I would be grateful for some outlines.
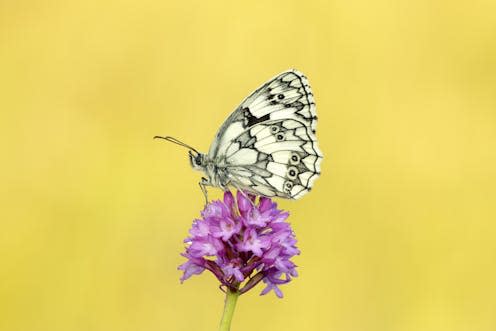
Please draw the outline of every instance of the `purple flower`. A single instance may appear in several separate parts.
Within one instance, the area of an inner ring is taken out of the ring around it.
[[[256,257],[261,257],[264,251],[268,249],[271,245],[271,239],[269,235],[265,234],[259,236],[258,232],[253,228],[247,228],[244,233],[242,242],[237,243],[237,247],[240,252],[252,252]]]
[[[290,259],[301,252],[296,247],[296,238],[289,224],[286,220],[289,214],[277,209],[277,205],[270,198],[260,197],[257,202],[256,197],[238,192],[235,200],[231,192],[225,192],[223,201],[214,201],[209,203],[201,213],[202,218],[194,220],[193,224],[185,241],[187,245],[186,252],[182,254],[188,260],[178,268],[183,271],[181,282],[206,270],[212,272],[222,285],[233,291],[244,293],[262,281],[266,284],[263,295],[273,290],[279,298],[283,296],[279,286],[287,283],[293,278],[297,276],[296,266]]]

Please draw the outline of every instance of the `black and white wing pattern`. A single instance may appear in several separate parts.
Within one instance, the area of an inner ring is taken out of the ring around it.
[[[319,177],[322,155],[315,136],[317,119],[314,98],[307,78],[301,73],[295,70],[291,70],[282,73],[266,83],[245,99],[239,107],[232,113],[221,127],[208,153],[208,157],[225,170],[225,175],[230,184],[236,188],[264,196],[277,196],[290,199],[298,199],[311,189],[315,180]]]

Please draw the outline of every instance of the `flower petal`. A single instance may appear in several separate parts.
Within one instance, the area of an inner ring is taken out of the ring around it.
[[[248,211],[252,209],[252,205],[251,201],[247,198],[245,196],[241,191],[238,191],[237,194],[237,199],[239,211],[240,211],[242,215],[245,215]]]
[[[199,265],[198,265],[190,260],[188,260],[188,261],[178,267],[179,270],[183,270],[184,271],[183,275],[180,279],[181,283],[188,279],[189,278],[193,275],[197,274],[201,274],[205,269],[205,268]]]

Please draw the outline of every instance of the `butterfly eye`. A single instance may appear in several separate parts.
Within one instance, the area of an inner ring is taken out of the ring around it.
[[[201,161],[201,156],[200,154],[198,155],[194,158],[195,165],[200,166],[202,162]]]

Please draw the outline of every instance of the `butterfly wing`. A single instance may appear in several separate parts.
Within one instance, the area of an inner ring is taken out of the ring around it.
[[[266,83],[245,99],[242,103],[229,117],[220,129],[209,151],[209,158],[225,169],[227,178],[233,186],[256,194],[297,199],[309,191],[320,174],[320,163],[323,156],[318,147],[315,132],[317,119],[313,95],[306,77],[298,71],[292,70],[281,74]]]

